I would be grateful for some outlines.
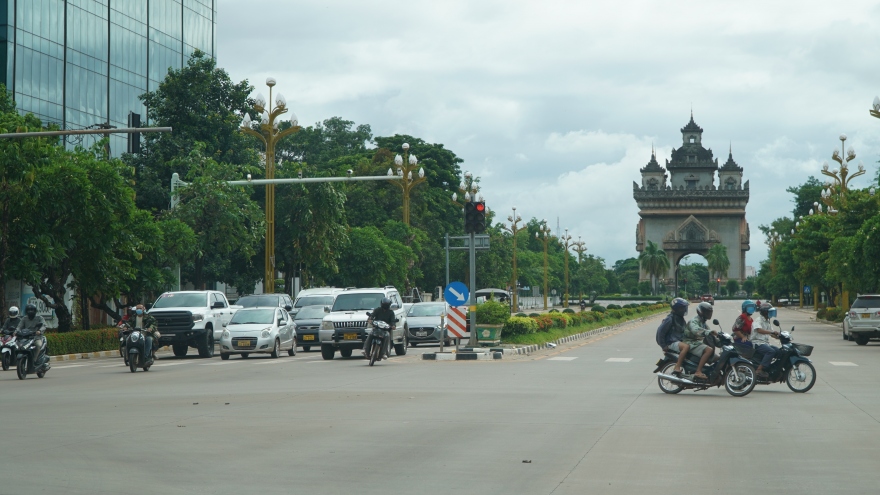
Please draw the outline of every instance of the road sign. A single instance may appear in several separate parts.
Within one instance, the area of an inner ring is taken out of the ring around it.
[[[448,309],[446,317],[446,326],[449,337],[460,339],[465,338],[469,338],[469,334],[466,323],[467,315],[467,306],[456,307],[450,306]]]
[[[811,286],[807,286],[805,285],[803,289],[804,294],[810,294],[811,292]]]
[[[465,284],[461,282],[456,281],[448,284],[444,292],[444,300],[451,306],[461,306],[467,303],[469,299],[469,292]]]

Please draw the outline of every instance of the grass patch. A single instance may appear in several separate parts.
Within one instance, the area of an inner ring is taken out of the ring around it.
[[[606,318],[599,322],[593,322],[581,325],[564,328],[551,328],[546,331],[522,335],[517,335],[506,337],[502,334],[502,343],[506,344],[527,345],[538,345],[557,340],[564,337],[600,328],[634,320],[662,313],[668,312],[668,307],[651,312],[646,312],[638,315],[628,316],[620,318]]]

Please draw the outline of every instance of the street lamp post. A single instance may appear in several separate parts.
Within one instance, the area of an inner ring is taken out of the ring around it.
[[[501,228],[506,231],[511,233],[513,243],[512,266],[513,272],[511,286],[513,290],[512,299],[512,311],[519,311],[518,300],[518,295],[517,250],[517,233],[521,230],[518,223],[522,221],[522,218],[516,214],[516,209],[515,205],[512,209],[512,214],[507,218],[511,226],[508,227],[502,224]]]
[[[572,244],[573,249],[578,255],[578,267],[580,268],[583,253],[587,251],[585,244],[585,242],[581,240],[581,236],[578,236],[578,241],[573,243]],[[582,287],[580,287],[579,296],[579,301],[583,300],[583,292]]]
[[[268,181],[275,178],[275,145],[283,138],[300,130],[296,116],[292,111],[290,117],[291,127],[284,130],[278,130],[278,117],[288,112],[287,104],[285,98],[279,93],[273,103],[272,96],[272,89],[276,84],[276,80],[270,77],[266,79],[266,84],[269,88],[269,99],[268,104],[261,93],[257,95],[253,109],[262,115],[258,128],[254,130],[249,114],[245,114],[244,118],[241,124],[241,130],[246,134],[256,137],[265,144],[265,176]],[[275,184],[266,184],[266,221],[265,256],[264,293],[274,293],[275,271],[274,234],[275,190]]]
[[[780,236],[775,230],[771,230],[768,237],[768,244],[770,248],[771,260],[771,272],[773,277],[775,278],[777,274],[777,258],[776,249],[779,244],[781,240]],[[777,298],[776,294],[771,294],[771,303],[775,306],[777,303]]]
[[[403,143],[402,147],[403,151],[403,157],[399,154],[395,156],[394,161],[398,175],[404,178],[398,185],[401,187],[403,195],[403,221],[408,227],[410,224],[410,193],[413,188],[426,180],[425,176],[424,169],[418,166],[418,161],[416,156],[409,153],[409,143]],[[388,169],[388,175],[392,175],[392,170]],[[418,177],[415,177],[416,171],[418,169]]]
[[[572,245],[571,243],[572,237],[566,228],[563,235],[560,240],[564,248],[564,264],[565,286],[565,290],[563,307],[567,308],[569,304],[569,254],[569,250]]]
[[[544,287],[543,294],[544,310],[548,310],[548,271],[549,267],[548,260],[548,251],[549,243],[552,238],[551,230],[544,219],[536,232],[536,239],[543,242],[544,254]]]
[[[478,181],[471,172],[466,172],[463,174],[462,181],[458,187],[458,193],[454,192],[452,195],[452,202],[456,205],[463,208],[464,206],[464,202],[477,201],[481,196],[479,195],[480,187]],[[458,202],[459,195],[463,198],[463,202]]]

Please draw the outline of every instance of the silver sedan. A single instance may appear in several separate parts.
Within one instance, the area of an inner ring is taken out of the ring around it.
[[[283,349],[287,350],[289,356],[294,356],[296,352],[296,334],[292,319],[284,309],[275,307],[273,308],[246,308],[240,309],[236,312],[223,332],[220,341],[221,359],[227,360],[231,354],[239,354],[244,358],[253,353],[270,353],[272,358],[278,358]]]

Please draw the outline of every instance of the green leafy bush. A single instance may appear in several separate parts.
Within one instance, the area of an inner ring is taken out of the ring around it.
[[[115,350],[119,348],[118,332],[115,327],[107,327],[98,329],[77,331],[61,333],[56,333],[50,332],[46,334],[47,342],[49,347],[50,355],[60,355],[85,353],[102,351]]]
[[[631,316],[635,314],[635,311],[631,308],[624,308],[618,311],[622,311],[626,316]]]
[[[820,307],[817,312],[817,318],[825,319],[826,317],[827,310],[826,308],[822,308]]]
[[[604,313],[606,310],[606,308],[598,304],[596,305],[594,305],[591,309],[591,311],[595,312],[599,312]]]
[[[550,313],[558,313],[559,311],[555,309],[551,309],[547,312]]]
[[[556,328],[565,328],[571,325],[572,320],[570,316],[566,314],[560,313],[548,313],[548,317],[552,320]]]
[[[526,317],[529,316],[524,313],[520,312],[521,313],[516,313],[515,317]]]
[[[522,335],[536,333],[538,330],[538,324],[533,318],[515,316],[509,318],[504,324],[502,335]]]
[[[510,316],[509,307],[496,301],[489,300],[485,302],[477,305],[476,316],[476,324],[504,324]]]
[[[609,309],[606,313],[608,317],[613,318],[620,319],[623,315],[622,310],[618,309]]]
[[[538,313],[530,313],[528,316],[533,318],[535,317],[542,316]]]
[[[561,312],[569,314],[574,313],[574,312],[575,311],[570,308],[566,308]]]
[[[537,315],[536,317],[532,317],[535,321],[538,327],[538,331],[542,332],[546,332],[554,326],[554,322],[549,316],[545,315]]]
[[[612,310],[618,310],[622,309],[620,305],[614,304],[608,304],[607,307],[607,309]]]

